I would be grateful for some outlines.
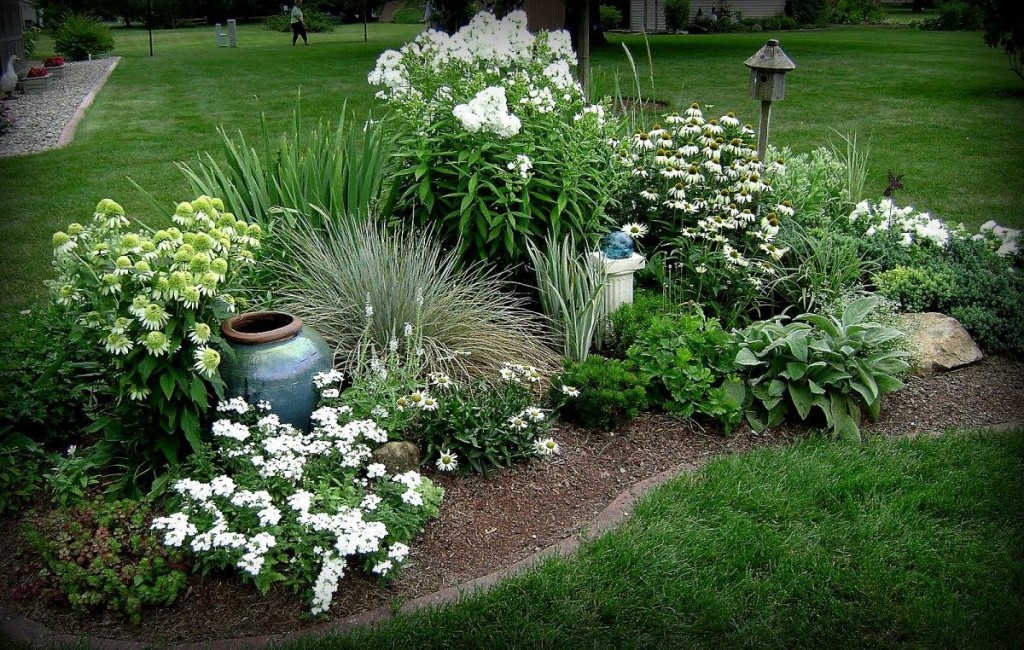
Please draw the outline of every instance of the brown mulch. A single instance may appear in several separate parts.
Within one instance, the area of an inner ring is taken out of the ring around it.
[[[581,533],[618,495],[637,483],[686,462],[698,466],[715,456],[783,444],[810,434],[805,427],[783,427],[758,435],[745,427],[726,438],[718,428],[664,415],[646,414],[615,434],[596,433],[559,423],[554,432],[563,452],[551,462],[536,462],[493,473],[490,478],[429,474],[447,490],[439,519],[431,522],[412,544],[410,558],[400,579],[386,588],[354,571],[344,580],[330,612],[332,621],[382,606],[392,606],[508,567],[544,548]],[[236,578],[191,576],[187,592],[173,608],[147,612],[141,626],[70,613],[57,597],[28,588],[42,565],[25,550],[15,518],[0,518],[0,577],[0,604],[56,631],[112,639],[167,643],[181,643],[274,634],[322,625],[305,617],[302,599],[282,589],[272,590],[266,597]],[[1024,362],[990,357],[974,365],[928,378],[909,377],[906,388],[884,399],[881,419],[862,428],[869,434],[916,434],[1024,421]]]

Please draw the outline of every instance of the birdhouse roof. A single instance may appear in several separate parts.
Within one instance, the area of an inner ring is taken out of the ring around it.
[[[745,61],[745,65],[753,69],[771,70],[784,72],[795,69],[796,65],[783,51],[779,45],[777,40],[771,39],[756,53]]]

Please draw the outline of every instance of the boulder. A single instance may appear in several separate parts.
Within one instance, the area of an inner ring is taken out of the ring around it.
[[[415,443],[408,441],[393,441],[384,444],[373,451],[372,456],[374,462],[385,464],[388,474],[404,473],[413,470],[418,470],[420,463],[420,450]]]
[[[924,377],[936,372],[949,370],[982,360],[983,355],[966,330],[956,319],[940,313],[929,312],[905,314],[902,316],[904,328],[910,339],[914,351],[916,363],[913,372]]]

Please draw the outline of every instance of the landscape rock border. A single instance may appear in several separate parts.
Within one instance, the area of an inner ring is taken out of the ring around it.
[[[650,491],[684,474],[697,471],[701,466],[686,461],[629,487],[617,497],[582,531],[543,549],[505,568],[451,587],[410,600],[397,609],[398,613],[409,614],[430,608],[453,604],[463,597],[487,591],[504,579],[521,573],[551,557],[571,555],[583,544],[618,527],[632,516],[635,504]],[[345,633],[392,618],[396,612],[391,606],[384,606],[293,632],[188,643],[170,646],[182,650],[237,650],[268,647],[273,644],[298,637],[322,636],[331,633]],[[58,633],[0,604],[0,630],[13,641],[44,647],[85,642],[89,648],[100,650],[114,649],[133,650],[154,647],[152,642],[134,642]],[[1024,428],[1024,422],[1014,421],[968,429],[996,433]],[[932,435],[943,435],[942,431],[910,434],[910,438]],[[950,428],[954,431],[964,428]]]

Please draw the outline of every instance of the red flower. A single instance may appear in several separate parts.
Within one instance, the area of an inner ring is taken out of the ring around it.
[[[33,67],[28,70],[27,75],[28,78],[35,78],[44,77],[49,74],[48,70],[44,67]]]
[[[63,57],[59,56],[52,57],[48,57],[44,59],[44,63],[45,67],[60,67],[64,65],[64,61]]]

